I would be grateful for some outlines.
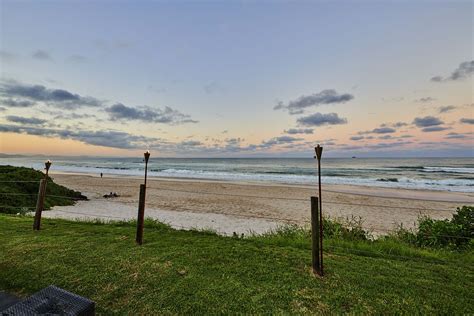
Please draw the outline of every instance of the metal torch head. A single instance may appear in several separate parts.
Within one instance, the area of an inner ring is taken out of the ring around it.
[[[45,163],[45,170],[48,172],[52,163],[52,162],[51,160],[47,160]]]
[[[316,157],[319,161],[320,160],[322,155],[323,147],[322,147],[318,144],[315,148],[316,155],[315,159]]]
[[[144,158],[146,163],[148,163],[148,161],[150,156],[150,152],[148,149],[144,154]]]

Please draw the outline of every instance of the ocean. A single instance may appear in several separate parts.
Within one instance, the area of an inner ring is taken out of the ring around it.
[[[465,192],[474,192],[474,158],[468,158],[359,158],[353,159],[331,158],[322,158],[322,182],[329,184],[342,184],[368,186]],[[148,176],[153,177],[161,177],[207,179],[294,184],[316,184],[317,163],[315,159],[301,158],[282,159],[276,158],[151,158],[148,167]],[[52,157],[53,162],[52,171],[114,175],[143,175],[144,167],[143,158],[102,158],[80,157]],[[12,156],[0,158],[0,165],[9,165],[31,167],[39,170],[44,167],[44,157],[25,156],[19,157]]]

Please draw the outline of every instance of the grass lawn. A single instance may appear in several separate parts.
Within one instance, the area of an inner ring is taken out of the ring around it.
[[[0,290],[26,296],[47,286],[53,284],[94,300],[99,314],[175,314],[298,313],[429,314],[472,314],[474,303],[474,275],[472,267],[474,261],[472,252],[457,253],[446,250],[422,250],[408,246],[396,245],[389,241],[371,242],[354,242],[326,239],[325,268],[326,276],[322,279],[311,275],[311,255],[309,239],[297,239],[288,234],[249,238],[221,237],[211,233],[192,231],[178,231],[158,223],[146,222],[143,247],[134,244],[135,228],[133,223],[103,224],[44,219],[41,232],[32,232],[32,218],[0,214]]]

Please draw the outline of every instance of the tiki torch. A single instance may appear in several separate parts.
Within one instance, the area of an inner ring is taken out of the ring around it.
[[[150,151],[148,150],[144,153],[145,169],[145,176],[144,183],[146,187],[147,179],[147,168],[148,162],[150,155]]]
[[[47,160],[45,163],[45,168],[46,172],[45,175],[45,179],[47,179],[49,170],[51,166],[52,162],[51,160]]]
[[[321,277],[323,274],[323,225],[322,208],[321,187],[321,160],[323,148],[318,144],[315,148],[316,155],[315,159],[316,157],[318,161],[318,178],[319,200],[319,222],[320,228],[319,230],[320,236],[319,240],[320,244],[320,248],[319,246],[320,251]]]
[[[46,170],[44,177],[45,181],[44,188],[44,196],[46,193],[46,188],[48,177],[49,170],[52,164],[52,161],[48,159],[45,163],[45,172]],[[44,198],[43,199],[44,201]]]

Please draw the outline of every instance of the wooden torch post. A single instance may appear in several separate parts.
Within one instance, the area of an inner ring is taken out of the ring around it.
[[[49,170],[52,164],[51,160],[47,160],[45,163],[45,172],[44,179],[40,180],[40,184],[37,199],[36,209],[35,214],[33,228],[35,230],[40,230],[41,222],[41,218],[42,212],[44,208],[44,201],[46,193],[46,188]]]
[[[147,168],[148,162],[150,155],[150,151],[148,150],[144,153],[145,169],[145,173],[144,184],[140,184],[139,205],[138,210],[137,227],[136,238],[136,242],[138,245],[142,245],[143,241],[144,220],[145,200],[146,194],[147,172]]]
[[[322,276],[324,275],[323,270],[323,227],[322,206],[321,185],[321,156],[322,158],[323,147],[322,147],[318,144],[315,148],[316,158],[318,162],[318,177],[319,209],[319,239],[320,247],[319,245],[320,257],[320,275]]]

